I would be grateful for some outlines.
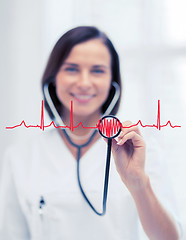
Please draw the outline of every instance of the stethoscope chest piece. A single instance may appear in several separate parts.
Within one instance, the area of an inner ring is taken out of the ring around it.
[[[117,117],[110,115],[106,116],[105,116],[99,120],[98,128],[99,132],[103,137],[108,139],[112,139],[116,137],[120,134],[122,126],[121,122],[120,121]]]

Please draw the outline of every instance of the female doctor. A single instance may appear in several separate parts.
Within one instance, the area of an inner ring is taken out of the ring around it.
[[[81,122],[74,130],[58,128],[43,132],[36,138],[17,144],[9,149],[6,154],[0,193],[0,239],[4,240],[49,239],[90,239],[116,239],[135,240],[139,239],[139,225],[141,224],[149,239],[166,240],[177,240],[179,236],[179,230],[171,203],[171,199],[167,200],[162,189],[169,188],[158,179],[161,172],[158,168],[158,164],[156,160],[156,181],[151,177],[145,169],[146,151],[145,144],[138,127],[129,127],[133,124],[129,121],[122,122],[122,129],[117,139],[112,139],[112,154],[108,192],[107,211],[103,216],[99,216],[102,209],[102,194],[104,186],[104,179],[105,157],[107,146],[107,140],[104,141],[98,132],[89,128],[85,128],[82,126],[96,126],[100,119],[105,113],[115,115],[118,111],[120,100],[120,95],[113,104],[113,99],[121,87],[118,56],[111,42],[106,35],[94,27],[77,27],[64,34],[58,41],[52,51],[42,79],[42,86],[44,94],[45,106],[51,118],[57,120],[56,113],[65,126],[72,126],[71,101],[73,102],[73,126],[77,126]],[[83,194],[77,180],[77,153],[79,145],[83,146],[79,152],[80,164],[79,169]],[[156,183],[153,188],[151,182]]]

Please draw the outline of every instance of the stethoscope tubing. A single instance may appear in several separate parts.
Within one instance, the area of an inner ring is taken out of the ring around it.
[[[105,214],[106,210],[106,206],[108,191],[109,176],[110,166],[111,149],[112,143],[112,139],[108,139],[107,150],[106,166],[105,171],[105,177],[104,184],[103,197],[102,208],[102,212],[98,212],[88,198],[81,184],[80,175],[80,167],[81,149],[84,147],[88,146],[88,144],[90,144],[97,132],[97,130],[95,130],[89,139],[85,144],[79,145],[74,143],[71,139],[67,133],[65,129],[61,130],[63,131],[66,138],[72,146],[76,147],[78,151],[77,152],[77,178],[79,187],[82,194],[84,198],[88,204],[91,208],[97,215],[102,216]]]

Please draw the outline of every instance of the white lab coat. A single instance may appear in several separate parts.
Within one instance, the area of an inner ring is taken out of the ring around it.
[[[116,170],[113,159],[111,161],[108,198],[107,205],[107,211],[105,216],[99,216],[95,214],[81,195],[77,181],[76,167],[77,165],[76,161],[65,145],[56,129],[43,133],[38,137],[25,142],[20,143],[8,149],[5,157],[3,174],[0,191],[0,239],[5,240],[87,240],[101,240],[105,239],[110,240],[135,240],[140,239],[139,234],[140,224],[136,208],[133,199],[125,186],[122,182],[119,175]],[[83,157],[80,161],[80,174],[83,187],[91,202],[97,210],[102,211],[102,195],[104,180],[104,174],[106,155],[106,143],[100,138]],[[147,155],[147,159],[146,170],[150,177],[153,188],[162,203],[171,214],[177,220],[173,195],[167,181],[162,164],[151,148]],[[39,209],[41,196],[46,203]],[[142,239],[145,239],[144,234]]]

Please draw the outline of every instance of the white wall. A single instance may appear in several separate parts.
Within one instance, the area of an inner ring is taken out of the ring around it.
[[[181,129],[166,127],[159,132],[153,129],[142,129],[145,137],[154,136],[162,148],[162,153],[168,161],[169,171],[171,175],[180,210],[184,228],[186,230],[186,217],[183,210],[186,210],[185,171],[186,167],[185,138],[186,130],[185,126],[186,118],[186,43],[186,19],[185,15],[186,5],[184,0],[156,0],[133,0],[129,1],[123,0],[45,0],[26,1],[22,0],[2,0],[0,9],[1,61],[0,82],[1,80],[0,97],[1,121],[0,150],[2,156],[6,147],[21,138],[25,138],[36,133],[39,129],[30,129],[18,128],[14,130],[6,130],[5,127],[19,124],[23,119],[29,124],[38,124],[40,120],[40,107],[42,98],[40,84],[41,76],[51,49],[60,35],[70,28],[79,25],[96,25],[106,32],[113,41],[119,53],[121,60],[121,69],[124,82],[124,92],[120,115],[120,119],[136,122],[140,119],[146,124],[156,123],[157,107],[157,100],[161,99],[161,118],[163,124],[170,120],[175,124],[181,125]]]

